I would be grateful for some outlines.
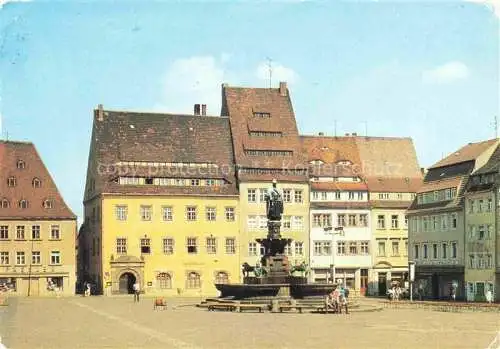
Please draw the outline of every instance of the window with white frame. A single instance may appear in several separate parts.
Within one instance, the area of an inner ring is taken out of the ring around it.
[[[340,200],[341,198],[341,193],[340,191],[336,191],[335,194],[335,200]]]
[[[286,203],[291,203],[292,201],[291,190],[289,189],[284,189],[283,192],[283,202]]]
[[[433,259],[437,259],[438,257],[438,244],[434,243],[433,245],[432,243],[432,257]]]
[[[150,254],[151,252],[151,239],[149,238],[141,238],[140,241],[141,254]]]
[[[116,238],[116,253],[119,255],[126,255],[127,253],[127,242],[126,238]]]
[[[452,242],[452,247],[451,258],[457,258],[457,242]]]
[[[169,206],[163,206],[162,209],[162,217],[163,221],[173,221],[173,207]]]
[[[337,241],[337,254],[340,255],[345,255],[346,253],[346,245],[345,241]]]
[[[380,229],[385,229],[385,216],[383,215],[378,215],[377,218],[377,228]]]
[[[442,243],[441,256],[442,259],[446,259],[448,255],[448,247],[447,243]]]
[[[392,240],[392,256],[399,256],[400,254],[399,245],[399,241],[397,240]]]
[[[195,272],[190,272],[187,277],[186,288],[189,289],[197,289],[201,287],[201,278],[199,274]]]
[[[357,219],[356,214],[349,214],[348,217],[348,222],[349,226],[356,226],[357,224]]]
[[[10,264],[9,253],[8,251],[0,251],[0,265],[8,265]]]
[[[206,252],[209,254],[216,254],[217,252],[217,242],[215,237],[207,237],[206,240]]]
[[[60,251],[51,251],[50,258],[50,264],[53,265],[57,265],[61,264],[61,256]]]
[[[291,216],[286,215],[288,216],[282,216],[282,227],[284,230],[288,230],[291,229]]]
[[[148,205],[142,205],[140,206],[140,210],[141,220],[144,221],[151,221],[152,213],[152,206]]]
[[[426,259],[428,258],[428,246],[427,244],[423,244],[423,258]]]
[[[313,192],[312,193],[312,199],[315,200],[319,200],[319,193],[315,191]]]
[[[414,246],[414,258],[417,259],[419,258],[419,246],[420,245],[416,244]]]
[[[361,241],[360,246],[360,254],[363,255],[369,255],[369,242],[367,241]]]
[[[363,200],[364,198],[364,193],[362,192],[357,192],[357,199],[359,200]]]
[[[351,191],[349,191],[348,194],[348,200],[354,200],[355,196],[355,193]]]
[[[39,251],[32,251],[32,264],[35,265],[40,265],[41,263],[41,252]]]
[[[227,237],[225,240],[225,253],[228,254],[232,255],[236,253],[236,239],[233,237]]]
[[[16,240],[25,240],[25,226],[23,225],[21,225],[16,227]]]
[[[52,240],[59,240],[61,238],[60,233],[60,226],[58,225],[51,225],[51,235],[50,235]]]
[[[292,255],[292,247],[291,243],[289,243],[285,245],[284,252],[285,255],[290,256]]]
[[[344,214],[338,214],[337,217],[337,225],[340,227],[345,227],[346,225],[346,215]]]
[[[249,230],[254,230],[258,229],[258,221],[257,216],[253,215],[251,215],[247,217],[247,226]]]
[[[451,218],[451,227],[452,229],[456,229],[458,225],[458,217],[457,213],[452,213]]]
[[[40,240],[40,225],[33,225],[32,228],[32,239],[35,240]]]
[[[359,217],[359,225],[363,227],[367,227],[368,225],[368,215],[366,214],[360,214]]]
[[[128,211],[128,207],[125,205],[116,205],[115,208],[115,215],[117,220],[122,221],[126,221],[127,219]]]
[[[257,256],[257,243],[255,242],[250,242],[248,245],[248,255],[251,256]]]
[[[194,206],[187,206],[186,209],[186,220],[189,221],[196,221],[197,219],[197,208]]]
[[[226,221],[231,222],[235,221],[235,208],[233,207],[225,207],[225,217]]]
[[[295,255],[300,256],[302,256],[304,253],[304,246],[303,242],[297,241],[294,242],[295,248]]]
[[[171,289],[172,287],[172,280],[170,274],[163,272],[161,272],[157,274],[156,278],[156,282],[157,288],[162,289]]]
[[[322,193],[321,191],[321,200],[326,201],[328,196],[328,193],[323,191]]]
[[[188,237],[187,239],[187,243],[186,245],[188,254],[196,254],[198,253],[197,238],[195,237]]]
[[[16,254],[16,265],[25,265],[26,263],[25,256],[25,252],[21,251],[17,251]]]
[[[398,215],[391,215],[391,228],[394,229],[398,229],[399,227],[399,220]]]
[[[378,243],[378,256],[384,257],[385,255],[386,257],[386,245],[385,241],[379,240]]]
[[[304,227],[303,216],[293,216],[292,221],[292,228],[295,230],[299,231],[303,230]]]
[[[174,239],[172,238],[166,237],[168,238],[163,238],[163,254],[167,255],[171,255],[174,254]]]
[[[249,203],[256,203],[257,201],[257,190],[255,189],[248,189],[247,192],[247,198]]]
[[[216,219],[216,207],[206,207],[205,211],[206,213],[206,220],[209,221],[215,221]]]
[[[357,242],[355,241],[350,241],[349,244],[349,255],[357,255],[358,253],[358,249]]]
[[[263,188],[262,188],[260,189],[259,190],[259,201],[261,202],[265,202],[265,196],[267,192],[267,190]]]
[[[261,215],[260,217],[259,215],[259,222],[258,220],[259,225],[259,229],[266,229],[267,227],[267,217],[265,215]]]
[[[296,190],[298,189],[294,190],[294,202],[297,203],[302,203],[303,201],[303,197],[302,192],[303,194],[302,190]]]

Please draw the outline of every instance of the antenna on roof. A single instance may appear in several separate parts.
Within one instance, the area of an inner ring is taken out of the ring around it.
[[[334,135],[336,138],[337,134],[337,120],[334,120]]]
[[[272,59],[268,57],[266,58],[268,62],[267,66],[268,64],[269,76],[269,88],[272,88]]]
[[[495,134],[495,138],[498,138],[498,118],[496,114],[494,117],[494,124]]]

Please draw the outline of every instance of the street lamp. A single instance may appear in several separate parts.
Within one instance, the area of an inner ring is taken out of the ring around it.
[[[324,227],[324,232],[332,235],[332,262],[330,266],[331,270],[332,279],[332,283],[335,283],[336,275],[335,261],[336,249],[336,243],[335,236],[337,235],[344,236],[344,231],[342,226],[333,228],[332,226],[327,226],[329,227]]]
[[[408,262],[409,268],[409,278],[410,296],[410,301],[413,301],[413,284],[415,277],[415,263],[414,261],[410,261]]]

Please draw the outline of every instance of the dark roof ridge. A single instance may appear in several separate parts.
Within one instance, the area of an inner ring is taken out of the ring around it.
[[[143,115],[160,116],[175,116],[203,118],[211,118],[228,119],[228,116],[212,115],[198,115],[183,113],[176,113],[168,112],[170,113],[158,112],[149,112],[124,110],[112,109],[103,109],[103,112],[119,113],[128,114],[128,115],[133,114]]]
[[[17,144],[30,145],[34,145],[34,143],[30,141],[26,141],[12,140],[6,140],[8,139],[2,140],[0,138],[0,143],[7,144]]]

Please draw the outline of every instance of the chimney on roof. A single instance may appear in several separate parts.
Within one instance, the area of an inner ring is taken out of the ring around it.
[[[207,106],[206,104],[202,104],[201,107],[201,114],[202,116],[206,116]]]
[[[98,118],[98,121],[103,121],[104,117],[103,104],[98,104],[97,114]]]
[[[200,115],[200,104],[194,104],[194,115]]]
[[[319,132],[318,135],[320,136],[324,136],[324,133],[323,132]]]
[[[287,96],[287,83],[285,82],[280,82],[279,85],[279,91],[281,96]]]

